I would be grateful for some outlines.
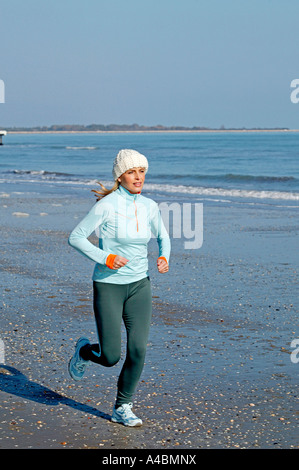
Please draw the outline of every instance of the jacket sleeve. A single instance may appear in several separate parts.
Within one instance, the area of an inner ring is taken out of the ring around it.
[[[169,264],[170,253],[171,249],[171,245],[169,236],[162,219],[160,211],[157,203],[154,203],[151,210],[151,230],[153,234],[157,240],[159,248],[159,258],[162,257],[166,259]]]
[[[89,212],[73,230],[68,239],[69,245],[73,247],[82,254],[99,264],[105,264],[110,253],[106,252],[89,241],[88,238],[96,229],[106,221],[109,215],[109,207],[102,201],[96,202]]]

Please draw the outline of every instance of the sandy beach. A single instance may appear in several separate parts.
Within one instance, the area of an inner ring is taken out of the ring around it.
[[[113,368],[105,369],[94,364],[89,367],[85,378],[77,384],[68,376],[67,363],[73,352],[76,339],[83,334],[97,341],[92,310],[92,290],[91,277],[93,265],[67,245],[68,234],[90,207],[90,198],[76,197],[24,194],[1,192],[1,287],[2,297],[0,321],[1,339],[4,343],[5,363],[0,369],[0,449],[85,449],[205,449],[298,448],[298,365],[290,360],[290,343],[296,334],[295,298],[288,293],[295,291],[296,275],[295,243],[298,226],[293,215],[285,211],[285,220],[275,221],[275,211],[266,212],[258,225],[254,212],[243,213],[243,218],[231,211],[222,218],[217,207],[205,208],[205,238],[202,250],[181,250],[181,240],[174,239],[170,273],[162,278],[155,270],[156,245],[150,241],[149,252],[154,312],[145,366],[135,399],[135,411],[144,421],[142,428],[130,429],[110,422],[116,390],[116,382],[124,358]],[[229,250],[224,249],[233,236],[234,241]],[[287,242],[290,254],[284,254],[283,247]]]

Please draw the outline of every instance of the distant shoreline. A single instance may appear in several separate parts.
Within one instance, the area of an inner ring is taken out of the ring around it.
[[[7,134],[145,134],[149,133],[151,134],[156,133],[160,134],[169,133],[210,133],[258,133],[291,132],[299,132],[299,129],[212,129],[194,130],[190,129],[182,130],[119,130],[54,130],[41,130],[43,131],[35,130],[11,130],[7,129]]]

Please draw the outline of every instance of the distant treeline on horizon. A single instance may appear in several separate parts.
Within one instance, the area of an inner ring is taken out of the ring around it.
[[[252,130],[289,130],[289,128],[250,128],[227,128],[223,125],[219,128],[200,127],[196,126],[192,127],[178,126],[165,126],[161,125],[147,126],[135,124],[110,124],[106,125],[98,124],[83,125],[73,124],[68,125],[35,126],[31,127],[2,127],[6,130],[12,132],[81,132],[95,132],[124,131],[122,132],[131,131],[207,131],[216,131]]]

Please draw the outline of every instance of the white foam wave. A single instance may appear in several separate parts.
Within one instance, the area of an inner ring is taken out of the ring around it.
[[[235,198],[258,199],[268,199],[290,201],[299,201],[299,193],[295,192],[278,191],[256,190],[235,189],[193,186],[152,183],[145,183],[144,190],[151,192],[173,193],[186,194],[208,197],[224,197]],[[41,175],[43,179],[36,180],[28,178],[23,180],[24,183],[47,183],[63,185],[82,186],[92,186],[96,189],[99,180],[97,179],[84,180],[80,178],[76,179],[63,177],[59,180],[54,178],[49,180],[48,179],[43,171],[38,172],[30,172],[31,175]],[[101,182],[105,187],[110,188],[112,187],[112,181],[105,181],[101,180]],[[0,179],[0,183],[10,183],[11,179]]]
[[[67,146],[66,149],[71,150],[95,150],[98,148],[94,146]]]
[[[288,200],[299,201],[299,193],[290,192],[272,191],[267,191],[233,189],[216,188],[204,187],[186,186],[180,185],[176,186],[172,185],[145,184],[143,188],[152,191],[156,190],[165,192],[191,194],[202,196],[214,196],[229,197],[248,198],[271,199],[281,199]]]
[[[144,189],[150,191],[159,191],[169,193],[192,194],[200,196],[230,197],[247,198],[270,199],[278,199],[295,201],[299,201],[299,193],[292,192],[272,191],[267,191],[232,189],[205,187],[203,187],[176,185],[158,184],[144,183]],[[103,182],[104,186],[111,188],[111,182]],[[92,180],[87,183],[90,184],[95,184],[97,180]]]
[[[24,174],[39,175],[43,175],[47,173],[45,170],[18,170],[16,169],[12,171],[14,172],[12,173],[16,174],[20,174],[20,175]]]

